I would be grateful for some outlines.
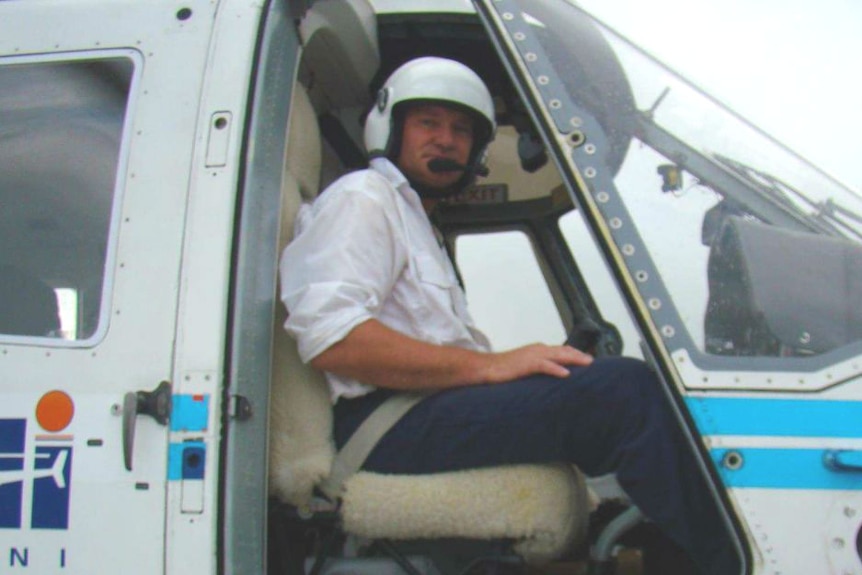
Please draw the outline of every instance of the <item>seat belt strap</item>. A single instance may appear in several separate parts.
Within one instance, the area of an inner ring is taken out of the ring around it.
[[[358,471],[380,439],[413,407],[430,394],[408,393],[396,393],[388,398],[382,403],[365,419],[335,456],[330,475],[317,486],[331,501],[335,501],[341,496],[344,485],[348,478]]]

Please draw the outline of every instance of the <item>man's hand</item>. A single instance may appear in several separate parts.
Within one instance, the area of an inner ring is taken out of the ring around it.
[[[536,374],[544,374],[557,377],[565,377],[569,375],[569,369],[565,366],[585,366],[590,364],[593,360],[592,356],[569,346],[552,346],[541,344],[533,344],[505,352],[486,354],[487,363],[486,374],[483,378],[488,383],[500,383]]]

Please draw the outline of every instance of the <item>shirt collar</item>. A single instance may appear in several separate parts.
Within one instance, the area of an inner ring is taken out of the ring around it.
[[[388,159],[384,157],[370,159],[370,167],[383,176],[391,183],[412,206],[421,210],[424,212],[419,194],[411,187],[405,175],[399,170],[397,166]]]

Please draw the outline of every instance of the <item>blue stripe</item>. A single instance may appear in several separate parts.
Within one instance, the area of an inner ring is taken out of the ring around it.
[[[172,397],[172,411],[170,421],[171,431],[204,431],[207,429],[209,413],[209,394],[192,395],[186,394],[177,394]]]
[[[688,397],[686,401],[690,411],[703,435],[715,435],[858,438],[862,436],[862,402],[806,399],[777,399],[742,397]]]
[[[739,449],[716,449],[711,451],[711,455],[716,464],[720,476],[727,487],[738,488],[804,489],[841,490],[862,490],[862,473],[829,470],[824,463],[825,449],[786,449],[743,448]],[[729,450],[742,457],[741,468],[734,470],[725,467],[721,464]]]

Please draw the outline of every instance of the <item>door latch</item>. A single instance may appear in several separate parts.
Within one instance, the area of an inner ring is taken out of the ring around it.
[[[167,425],[170,418],[172,402],[172,395],[171,384],[163,380],[154,391],[134,391],[126,393],[124,397],[122,416],[124,464],[126,469],[131,471],[133,455],[136,421],[138,415],[148,415],[161,425]]]
[[[827,450],[824,454],[824,464],[829,470],[840,472],[862,472],[862,451],[854,450],[839,450]]]

